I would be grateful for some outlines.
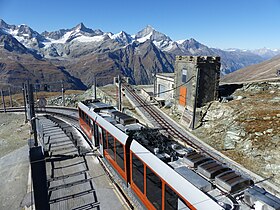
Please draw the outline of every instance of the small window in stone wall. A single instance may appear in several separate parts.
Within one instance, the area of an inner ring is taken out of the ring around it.
[[[182,71],[182,81],[184,84],[187,80],[187,71],[188,70],[184,69]]]

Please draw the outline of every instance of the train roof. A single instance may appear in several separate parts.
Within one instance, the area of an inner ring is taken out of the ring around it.
[[[187,198],[190,203],[194,205],[195,208],[200,209],[223,209],[217,202],[209,197],[187,180],[180,175],[175,171],[170,169],[170,167],[149,151],[137,141],[133,141],[131,145],[131,151],[135,154],[146,164],[156,173],[167,183],[175,189],[182,197]]]
[[[80,102],[82,103],[89,108],[94,111],[98,112],[103,109],[113,109],[115,108],[111,105],[109,105],[98,100],[90,99]]]
[[[234,194],[244,190],[253,184],[252,180],[246,178],[237,173],[226,166],[190,148],[183,148],[174,141],[167,137],[161,134],[160,130],[156,129],[147,128],[143,125],[138,123],[136,119],[124,113],[118,111],[112,106],[96,100],[87,100],[79,103],[79,108],[84,111],[87,115],[105,129],[112,135],[125,145],[129,135],[133,140],[130,149],[135,154],[144,162],[156,173],[164,180],[172,186],[176,192],[188,199],[198,209],[224,209],[219,205],[215,199],[209,198],[216,193],[220,194],[221,191]],[[273,206],[276,201],[274,197],[273,202],[267,199],[273,196],[263,193],[261,196],[254,191],[247,190],[245,194],[248,198],[246,202],[253,206],[255,200],[261,200],[260,197],[265,201],[267,206]],[[210,188],[214,182],[214,189]],[[202,190],[206,193],[197,193]],[[174,170],[170,170],[171,166]],[[231,179],[227,180],[229,176]]]
[[[175,144],[175,141],[172,140],[161,134],[159,130],[158,129],[144,128],[140,129],[142,130],[132,130],[130,133],[131,138],[132,138],[138,142],[151,152],[157,156],[160,159],[165,162],[169,162],[173,151],[171,147],[172,144]]]
[[[108,116],[106,120],[104,117],[104,114],[103,116],[96,112],[92,111],[90,107],[86,106],[84,103],[80,102],[79,101],[78,107],[83,111],[93,120],[101,126],[102,128],[106,128],[107,131],[113,136],[118,139],[121,143],[125,145],[126,141],[127,141],[128,135],[123,132],[115,127],[112,123],[108,121]]]

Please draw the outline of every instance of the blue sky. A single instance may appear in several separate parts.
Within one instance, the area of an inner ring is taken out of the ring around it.
[[[41,32],[45,30],[52,31],[64,28],[72,28],[80,22],[83,22],[87,27],[95,29],[99,28],[103,31],[116,33],[122,30],[133,35],[147,25],[152,25],[155,29],[168,35],[171,39],[176,40],[193,38],[202,43],[210,47],[251,49],[267,47],[268,48],[280,48],[280,0],[189,0],[135,0],[131,1],[117,0],[51,0],[45,1],[41,0],[0,0],[0,18],[10,24],[27,24],[36,31]]]

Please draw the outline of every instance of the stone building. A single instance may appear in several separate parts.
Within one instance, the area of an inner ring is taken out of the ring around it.
[[[195,112],[196,108],[200,108],[208,102],[218,99],[218,91],[220,75],[220,57],[200,56],[177,56],[175,66],[175,88],[176,86],[174,97],[178,109],[187,113],[189,113],[184,115],[187,122],[191,122],[194,118],[193,117],[193,113]]]

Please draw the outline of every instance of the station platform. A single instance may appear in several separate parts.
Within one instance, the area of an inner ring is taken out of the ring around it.
[[[48,187],[48,192],[50,209],[54,210],[58,209],[63,210],[73,209],[77,210],[94,209],[121,209],[128,209],[125,203],[114,187],[109,178],[100,164],[96,153],[86,153],[89,148],[82,139],[83,137],[76,131],[72,130],[71,126],[66,123],[61,123],[44,117],[40,117],[40,122],[42,125],[43,140],[46,157],[46,167]],[[75,143],[71,138],[78,139]],[[70,131],[72,134],[68,135]]]

